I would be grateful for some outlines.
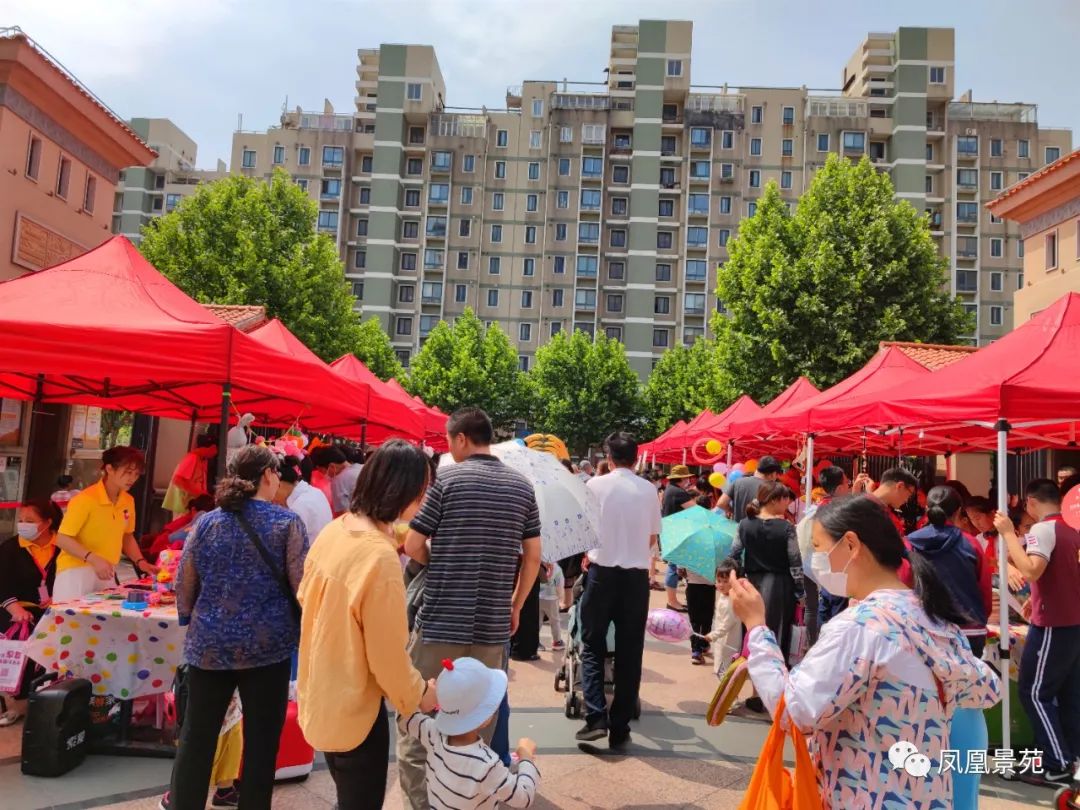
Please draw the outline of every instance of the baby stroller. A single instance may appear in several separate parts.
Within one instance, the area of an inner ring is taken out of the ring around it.
[[[574,602],[568,613],[567,643],[562,666],[556,671],[554,684],[555,692],[566,692],[564,712],[567,718],[576,719],[582,716],[584,709],[584,701],[581,676],[582,628],[579,615],[582,580],[574,588]],[[607,639],[607,651],[604,664],[604,685],[606,694],[611,696],[614,686],[615,627],[612,623],[608,628]],[[641,704],[639,699],[635,708],[634,719],[639,719],[641,714]]]

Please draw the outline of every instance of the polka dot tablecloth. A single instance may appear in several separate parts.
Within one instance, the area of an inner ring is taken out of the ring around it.
[[[120,601],[93,594],[79,600],[54,604],[45,613],[28,641],[27,654],[48,670],[87,679],[91,682],[94,694],[128,699],[169,691],[180,659],[186,629],[180,627],[175,606],[149,607],[142,611],[123,609]]]

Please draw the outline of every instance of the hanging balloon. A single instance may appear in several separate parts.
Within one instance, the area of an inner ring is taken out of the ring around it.
[[[689,447],[689,458],[696,464],[704,466],[708,466],[722,460],[723,456],[720,454],[723,450],[722,444],[718,452],[712,452],[709,445],[716,440],[707,440],[703,438],[699,438]]]
[[[758,463],[758,459],[751,459],[746,461],[744,465],[744,471],[748,474],[753,474],[757,469]]]
[[[714,472],[723,473],[727,473],[727,464],[723,462],[716,462],[712,468]]]
[[[745,472],[745,467],[744,463],[740,462],[734,465],[732,469],[734,471],[741,473]]]
[[[676,643],[686,641],[693,633],[687,616],[669,609],[663,608],[651,610],[648,615],[646,625],[647,631],[655,638],[661,641]]]
[[[721,472],[713,472],[708,479],[711,486],[715,489],[720,489],[726,484],[726,478]]]
[[[744,476],[743,472],[739,470],[732,470],[727,477],[728,482],[733,482],[738,480]]]
[[[705,447],[707,452],[712,455],[717,455],[723,450],[723,446],[721,442],[715,439],[709,439],[706,443]]]

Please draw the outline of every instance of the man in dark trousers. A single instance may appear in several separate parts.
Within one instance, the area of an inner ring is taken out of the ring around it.
[[[667,477],[669,484],[664,493],[661,510],[661,517],[667,517],[695,505],[695,478],[686,465],[674,465]],[[687,612],[687,608],[680,604],[677,598],[679,577],[677,567],[669,562],[665,578],[665,588],[667,596],[667,607],[678,612]]]
[[[585,589],[580,604],[582,628],[582,680],[586,712],[586,724],[576,735],[578,742],[593,742],[607,737],[611,750],[625,749],[630,740],[629,724],[635,712],[639,697],[645,629],[649,603],[649,569],[653,546],[657,545],[660,529],[660,506],[653,485],[632,471],[638,455],[637,444],[631,436],[622,432],[610,435],[606,442],[607,459],[613,468],[611,473],[591,479],[588,486],[599,502],[600,547],[587,553],[588,567]],[[607,653],[607,632],[613,622],[615,627],[614,698],[609,714],[604,687],[604,660]]]

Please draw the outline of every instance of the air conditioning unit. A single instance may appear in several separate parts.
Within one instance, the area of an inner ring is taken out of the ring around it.
[[[965,135],[968,136],[973,136],[977,135],[977,129],[973,128],[969,128],[965,129]]]

